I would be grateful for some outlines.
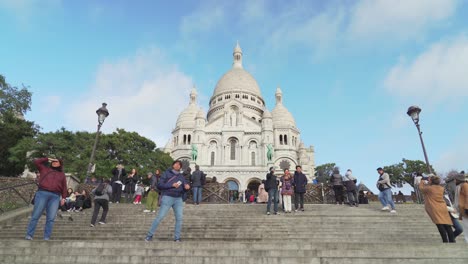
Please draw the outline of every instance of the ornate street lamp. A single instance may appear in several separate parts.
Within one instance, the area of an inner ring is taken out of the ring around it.
[[[418,131],[424,155],[427,168],[429,173],[433,173],[431,169],[426,151],[424,143],[422,136],[422,133],[420,129],[419,120],[419,115],[422,109],[417,106],[411,106],[410,108],[409,106],[407,113],[412,119]]]
[[[108,115],[109,117],[109,112],[106,107],[107,105],[106,103],[102,103],[102,107],[95,111],[98,116],[98,124],[96,136],[90,159],[88,166],[86,177],[88,179],[91,173],[92,168],[96,149],[99,136],[101,127],[105,120]]]

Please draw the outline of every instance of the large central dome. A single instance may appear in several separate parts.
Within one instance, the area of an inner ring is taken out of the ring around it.
[[[237,44],[233,52],[234,61],[232,69],[225,73],[218,82],[213,93],[212,98],[214,98],[219,95],[229,92],[242,92],[251,94],[262,98],[260,89],[256,81],[252,75],[242,68],[242,51],[238,43]]]

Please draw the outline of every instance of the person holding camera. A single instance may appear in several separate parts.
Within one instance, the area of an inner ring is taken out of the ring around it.
[[[429,216],[434,224],[436,225],[439,232],[444,243],[454,243],[455,239],[454,234],[452,228],[452,221],[449,214],[444,197],[444,188],[440,185],[441,179],[433,174],[430,174],[426,181],[424,177],[420,182],[419,187],[420,191],[423,193],[425,200],[424,202],[426,211]]]
[[[382,211],[386,211],[390,210],[390,213],[396,213],[395,206],[392,195],[390,178],[388,174],[384,172],[384,170],[380,167],[376,170],[379,174],[379,179],[377,182],[377,187],[380,191],[379,195],[379,199],[383,206]]]
[[[49,240],[51,235],[54,223],[59,207],[64,205],[68,194],[66,178],[63,172],[63,165],[61,160],[50,158],[40,158],[33,161],[38,170],[40,175],[38,182],[38,189],[34,197],[34,206],[29,224],[27,228],[26,240],[32,240],[34,235],[37,224],[44,211],[46,212],[46,221],[44,231],[44,240]]]
[[[162,196],[160,209],[149,230],[145,239],[146,242],[152,241],[153,237],[158,226],[168,213],[170,208],[173,209],[175,217],[175,229],[174,242],[180,242],[183,219],[183,208],[184,204],[183,199],[183,195],[190,187],[183,174],[179,173],[182,167],[182,163],[179,159],[172,163],[172,167],[165,172],[163,174],[156,187],[162,192]]]

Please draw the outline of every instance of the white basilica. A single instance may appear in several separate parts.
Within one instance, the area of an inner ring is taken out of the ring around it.
[[[294,171],[296,165],[301,165],[305,174],[310,180],[314,178],[314,150],[312,146],[306,148],[301,140],[300,132],[292,115],[282,103],[283,94],[280,88],[276,89],[276,104],[272,111],[268,111],[256,80],[242,66],[242,51],[238,43],[234,50],[232,68],[224,74],[218,82],[209,103],[209,109],[206,115],[197,104],[197,93],[194,88],[190,94],[190,102],[188,106],[179,116],[172,134],[172,139],[167,143],[165,150],[175,159],[181,159],[193,169],[196,164],[210,177],[216,177],[219,182],[227,182],[230,188],[242,191],[248,188],[256,190],[261,180],[264,180],[270,166],[275,166],[278,175],[282,174],[284,168],[289,168]]]

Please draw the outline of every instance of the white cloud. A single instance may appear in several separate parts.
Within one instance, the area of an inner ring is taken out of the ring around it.
[[[119,128],[123,128],[129,131],[138,131],[138,133],[155,141],[159,147],[164,147],[175,124],[178,114],[188,105],[189,93],[192,86],[192,79],[184,73],[177,69],[177,66],[167,61],[161,51],[155,48],[147,48],[139,51],[134,55],[111,62],[102,63],[97,71],[95,83],[92,88],[82,98],[78,98],[71,106],[67,119],[68,126],[77,129],[92,131],[97,124],[97,117],[94,110],[99,108],[102,102],[107,102],[110,114],[103,126],[104,132],[109,132]]]
[[[467,36],[461,36],[454,39],[433,44],[430,48],[411,61],[403,59],[389,71],[383,85],[393,94],[405,97],[407,96],[423,98],[432,102],[442,102],[448,99],[453,100],[459,100],[463,97],[468,97],[468,76],[467,72],[468,66],[468,40]]]
[[[395,0],[391,1],[385,0],[360,0],[352,9],[350,16],[349,33],[351,38],[356,39],[364,38],[367,39],[374,39],[383,37],[387,38],[407,39],[417,37],[423,33],[426,28],[436,24],[452,15],[456,10],[459,0]]]
[[[182,17],[180,27],[181,34],[185,37],[196,36],[201,33],[205,33],[211,31],[222,24],[225,19],[227,9],[223,6],[221,2],[206,2],[200,6],[192,13],[186,16]]]

